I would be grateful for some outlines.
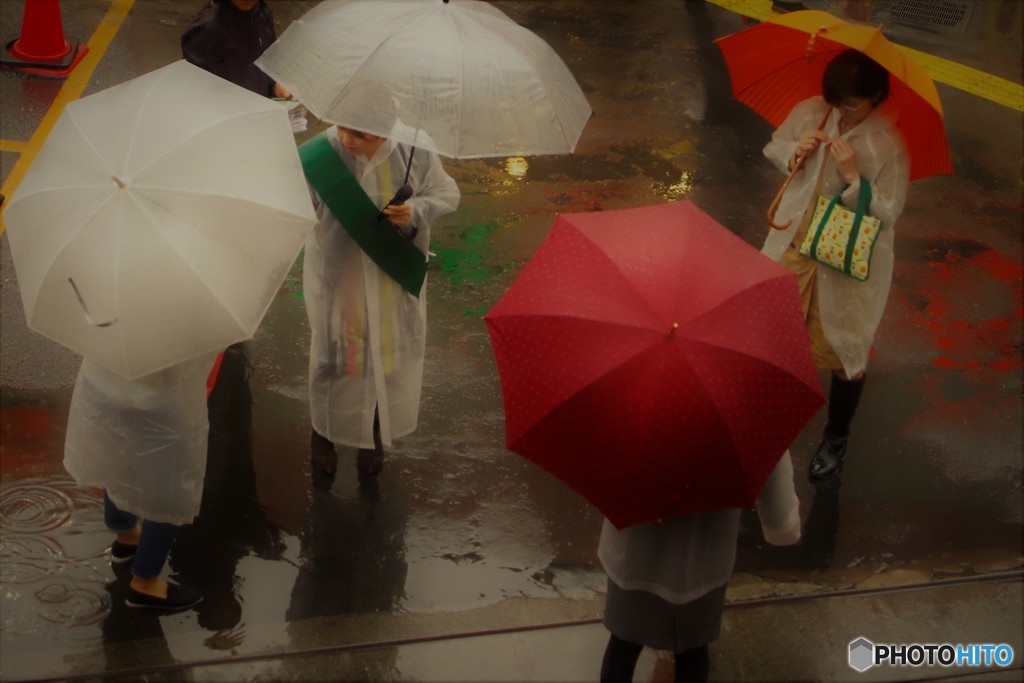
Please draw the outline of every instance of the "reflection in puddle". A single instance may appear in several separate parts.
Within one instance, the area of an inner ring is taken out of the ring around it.
[[[515,178],[523,178],[526,176],[529,166],[526,160],[522,157],[511,157],[506,159],[505,170],[507,174]]]

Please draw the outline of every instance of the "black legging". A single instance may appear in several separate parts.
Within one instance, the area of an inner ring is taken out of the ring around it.
[[[601,674],[601,683],[628,683],[632,681],[636,664],[643,647],[643,645],[623,640],[611,635],[603,658]],[[707,645],[675,653],[675,667],[674,682],[679,683],[702,683],[708,680],[709,662]]]

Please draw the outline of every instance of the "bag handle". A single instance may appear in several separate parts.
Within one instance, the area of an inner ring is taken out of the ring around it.
[[[847,242],[846,255],[844,261],[844,272],[849,273],[851,267],[854,250],[853,248],[857,241],[863,219],[869,208],[872,200],[872,192],[868,180],[861,175],[855,216]],[[822,227],[826,225],[834,209],[842,194],[842,189],[830,201],[819,223],[814,232],[814,237],[808,251],[812,254],[816,254],[823,231]]]
[[[778,191],[767,211],[767,217],[769,225],[774,229],[783,230],[789,227],[793,220],[788,221],[784,224],[776,224],[774,221],[775,214],[781,201],[783,195],[797,172],[799,171],[807,157],[811,155],[805,155],[798,157],[796,162],[788,177]],[[833,109],[829,107],[819,125],[817,129],[822,131]]]

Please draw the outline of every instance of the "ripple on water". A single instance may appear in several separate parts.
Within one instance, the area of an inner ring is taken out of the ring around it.
[[[66,491],[50,483],[39,480],[26,480],[4,487],[0,494],[0,523],[6,532],[21,533],[43,533],[55,530],[65,525],[70,521],[74,508],[74,498]]]
[[[102,504],[94,491],[77,487],[70,478],[18,480],[0,488],[0,528],[4,529],[0,542],[0,584],[8,598],[4,610],[4,633],[10,635],[31,635],[45,632],[48,624],[58,624],[72,627],[99,622],[109,610],[109,601],[103,586],[108,577],[95,566],[103,558],[88,553],[80,555],[74,551],[78,545],[94,546],[89,529],[95,522],[95,512]]]

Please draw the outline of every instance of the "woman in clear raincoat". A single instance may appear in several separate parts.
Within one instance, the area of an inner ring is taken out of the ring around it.
[[[86,359],[77,377],[69,411],[64,466],[79,485],[103,488],[105,526],[119,534],[111,549],[111,561],[116,565],[131,562],[132,578],[127,599],[128,606],[177,610],[197,604],[202,596],[188,587],[168,583],[160,577],[179,525],[191,523],[199,512],[206,468],[208,428],[206,382],[216,356],[210,355],[188,361],[132,381]]]
[[[789,174],[799,155],[809,154],[782,197],[774,220],[780,224],[792,221],[785,230],[772,229],[761,252],[797,273],[812,350],[817,367],[832,370],[826,431],[810,466],[810,479],[822,483],[840,474],[852,420],[863,388],[869,352],[887,301],[894,263],[894,226],[904,207],[909,179],[909,155],[896,123],[897,113],[889,104],[889,72],[857,50],[847,50],[831,60],[823,76],[823,97],[810,98],[795,106],[763,151],[782,173]],[[799,255],[798,247],[806,234],[817,195],[832,197],[841,192],[842,205],[855,209],[861,182],[871,183],[872,201],[867,214],[879,219],[882,225],[872,253],[869,278],[862,282]]]
[[[604,655],[600,678],[603,683],[630,681],[643,646],[675,653],[675,681],[707,681],[709,665],[709,645],[719,634],[727,584],[734,568],[741,511],[737,508],[688,514],[658,523],[642,524],[620,530],[605,519],[597,553],[608,578],[604,623],[611,634]],[[799,502],[795,491],[791,458],[788,451],[779,461],[755,502],[765,540],[774,545],[792,545],[800,540]]]
[[[382,467],[384,446],[416,429],[421,395],[426,329],[426,281],[418,298],[401,287],[360,248],[314,190],[313,199],[319,223],[304,247],[303,290],[311,331],[309,381],[313,458],[328,451],[320,469],[331,475],[335,467],[333,443],[359,448],[358,463],[363,471],[375,475]],[[414,195],[402,204],[384,209],[392,225],[380,229],[398,229],[426,256],[432,222],[457,208],[461,195],[453,179],[445,172],[436,154],[395,142],[395,133],[408,126],[396,119],[391,137],[385,138],[334,126],[327,131],[328,141],[371,200],[383,209],[402,184],[412,154],[408,177]]]

